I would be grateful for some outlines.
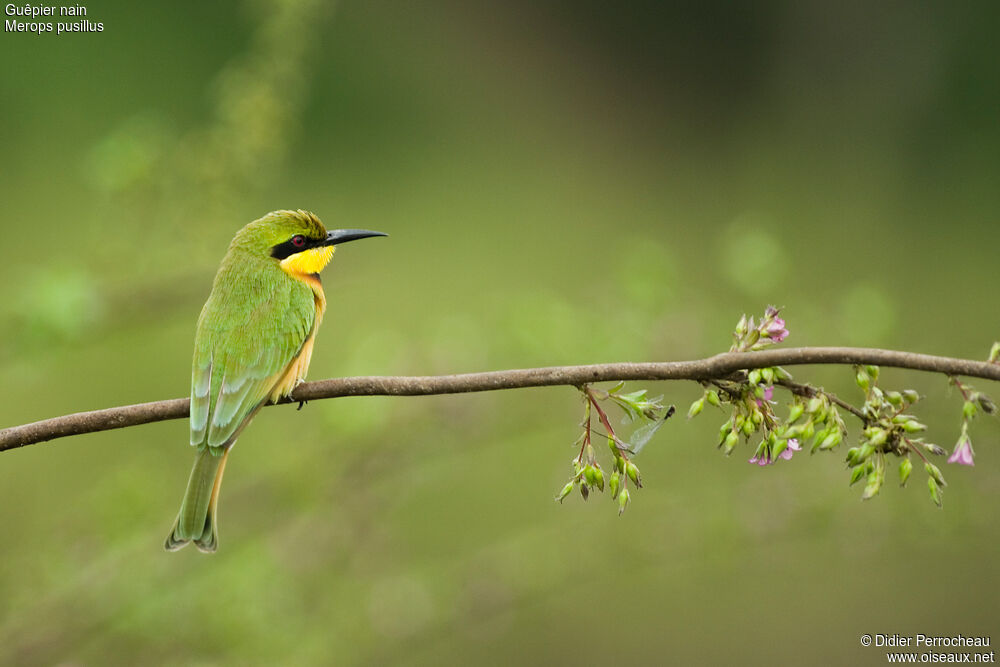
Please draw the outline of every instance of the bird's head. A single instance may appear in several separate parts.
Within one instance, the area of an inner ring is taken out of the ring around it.
[[[337,244],[364,238],[388,235],[381,232],[357,229],[326,230],[319,218],[307,211],[280,210],[268,214],[244,227],[234,239],[233,245],[244,248],[255,254],[267,255],[278,262],[283,270],[292,275],[304,275],[317,274],[330,262]]]

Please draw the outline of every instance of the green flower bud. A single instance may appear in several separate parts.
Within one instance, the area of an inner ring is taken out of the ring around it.
[[[882,476],[879,472],[879,468],[877,466],[867,477],[867,483],[862,495],[862,499],[866,500],[870,499],[879,493],[882,483]]]
[[[991,348],[989,356],[988,361],[992,363],[997,363],[1000,359],[1000,341],[995,342]]]
[[[589,486],[585,483],[581,482],[579,486],[580,486],[580,492],[585,502],[589,497]]]
[[[612,499],[616,498],[618,494],[620,487],[620,478],[619,474],[616,469],[611,476],[609,482],[609,490],[611,494]]]
[[[908,433],[916,433],[921,432],[927,429],[927,426],[914,420],[910,420],[903,423],[901,426],[904,431]]]
[[[723,443],[723,447],[724,451],[727,456],[731,454],[734,449],[737,445],[739,440],[739,436],[735,431],[731,431],[726,438]]]
[[[617,459],[621,457],[621,453],[615,440],[613,437],[609,436],[607,441],[610,452],[611,451],[613,458]]]
[[[706,397],[709,404],[715,407],[721,407],[721,401],[718,392],[714,390],[710,390],[706,393]]]
[[[829,430],[824,428],[819,430],[814,434],[813,441],[811,449],[811,453],[816,451],[819,447],[822,442],[830,432]]]
[[[808,420],[803,426],[801,434],[801,437],[806,440],[812,438],[815,433],[815,426],[812,420]]]
[[[896,391],[888,391],[885,395],[888,402],[895,407],[898,408],[902,406],[904,401],[903,397],[901,393]]]
[[[555,500],[561,503],[572,491],[575,483],[571,481],[565,485]]]
[[[630,500],[629,492],[627,488],[622,490],[618,496],[619,514],[620,516],[625,510]]]
[[[977,409],[975,403],[969,401],[965,401],[963,407],[963,418],[967,420],[972,419],[975,415]]]
[[[832,449],[842,443],[842,432],[838,429],[832,432],[831,432],[823,439],[818,448],[823,451]]]
[[[748,437],[753,434],[754,430],[754,423],[752,419],[744,419],[741,430],[744,435]]]
[[[942,505],[941,493],[938,485],[933,478],[928,478],[928,486],[931,498],[934,503],[940,508]]]
[[[856,373],[856,382],[859,388],[866,392],[868,392],[871,386],[870,379],[867,374],[860,370]]]
[[[936,456],[942,456],[948,453],[947,451],[941,447],[935,444],[929,443],[920,443],[925,449],[927,451]]]
[[[946,483],[940,470],[937,466],[929,462],[925,462],[925,469],[930,478],[936,482],[938,486],[945,487]]]
[[[747,333],[749,329],[747,320],[747,316],[744,314],[739,321],[736,327],[735,332],[738,337],[742,337]]]
[[[863,368],[868,375],[873,381],[877,381],[879,376],[880,367],[873,365],[867,365]]]
[[[750,420],[755,426],[759,426],[763,423],[764,417],[763,413],[760,409],[755,409],[751,414]]]
[[[598,472],[597,468],[593,465],[587,465],[584,469],[584,478],[589,486],[596,486],[597,472]]]
[[[846,457],[846,461],[849,466],[856,466],[864,460],[860,458],[860,447],[851,447],[847,452]]]
[[[632,462],[628,461],[626,465],[626,471],[628,476],[633,482],[637,488],[642,488],[641,477],[638,469],[636,465]]]
[[[600,492],[604,492],[605,484],[603,472],[600,467],[595,464],[594,469],[594,480],[591,486],[596,486]]]
[[[721,426],[719,432],[719,439],[720,445],[725,441],[727,437],[733,430],[733,421],[734,420],[730,419]]]
[[[760,334],[759,330],[755,329],[748,333],[745,342],[745,346],[752,346],[758,342],[760,338]]]
[[[899,468],[900,485],[904,487],[912,471],[913,465],[911,460],[907,457],[902,459]]]
[[[920,397],[916,391],[912,390],[904,390],[903,395],[904,399],[909,403],[914,403],[918,401]]]
[[[692,403],[687,414],[687,418],[690,419],[696,416],[701,413],[704,407],[705,403],[705,398],[703,397]]]
[[[775,374],[773,368],[765,368],[761,370],[761,378],[765,384],[769,385],[773,385],[775,377]]]
[[[814,414],[820,411],[823,407],[823,400],[819,397],[813,397],[808,403],[805,410],[810,414]]]
[[[772,446],[772,460],[776,460],[779,456],[788,446],[788,441],[785,439],[777,439]]]
[[[865,476],[866,470],[866,465],[858,465],[854,467],[853,466],[849,485],[853,485],[860,479]]]
[[[754,369],[749,372],[748,377],[748,383],[751,385],[756,385],[760,384],[761,378],[761,369]]]
[[[789,415],[787,419],[787,423],[791,424],[798,420],[804,413],[805,407],[802,403],[797,402],[792,405],[789,411]]]
[[[876,427],[872,427],[865,430],[865,434],[868,439],[868,442],[875,448],[879,447],[887,442],[888,436],[888,432],[882,428]]]

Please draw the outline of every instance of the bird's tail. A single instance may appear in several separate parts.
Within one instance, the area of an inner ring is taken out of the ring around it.
[[[198,451],[179,513],[171,532],[165,543],[165,548],[169,551],[177,551],[192,540],[201,552],[214,552],[217,548],[217,509],[220,487],[229,450],[228,446],[220,455],[214,453],[206,447]]]

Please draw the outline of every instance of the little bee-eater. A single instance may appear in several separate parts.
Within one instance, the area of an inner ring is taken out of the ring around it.
[[[180,511],[164,547],[176,551],[191,541],[204,553],[217,549],[217,506],[226,459],[241,431],[264,405],[289,395],[307,374],[316,334],[327,305],[319,274],[331,260],[336,244],[386,234],[356,229],[327,231],[321,221],[309,211],[275,211],[243,227],[234,237],[214,279],[213,288],[198,320],[194,348],[190,402],[190,443],[198,450]]]

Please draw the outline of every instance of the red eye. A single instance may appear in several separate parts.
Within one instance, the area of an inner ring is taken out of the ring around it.
[[[305,246],[306,242],[304,236],[300,235],[294,235],[291,240],[292,245],[299,248]]]

